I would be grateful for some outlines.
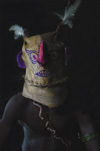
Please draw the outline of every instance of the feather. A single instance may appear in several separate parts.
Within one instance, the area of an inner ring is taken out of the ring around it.
[[[63,19],[63,15],[60,14],[55,12],[53,13],[60,18],[62,21]]]
[[[66,20],[64,23],[64,24],[69,26],[71,29],[73,26],[73,24],[72,20]]]
[[[24,31],[24,30],[21,26],[17,25],[12,25],[9,29],[9,31],[14,31],[14,39],[18,39],[20,37],[24,37],[25,36]]]
[[[71,29],[73,27],[72,18],[74,17],[77,10],[80,5],[81,1],[82,0],[76,0],[68,9],[66,6],[64,15],[61,15],[57,13],[55,13],[62,21],[62,23],[68,25]]]

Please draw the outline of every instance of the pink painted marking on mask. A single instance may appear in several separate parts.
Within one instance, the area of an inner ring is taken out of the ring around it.
[[[45,64],[44,56],[43,52],[44,54],[43,49],[43,41],[42,39],[40,46],[39,52],[39,56],[37,60],[40,64]]]

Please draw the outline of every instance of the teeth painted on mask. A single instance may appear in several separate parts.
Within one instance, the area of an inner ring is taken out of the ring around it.
[[[42,70],[42,71],[36,73],[37,76],[44,77],[48,77],[49,75],[49,74],[46,70]]]

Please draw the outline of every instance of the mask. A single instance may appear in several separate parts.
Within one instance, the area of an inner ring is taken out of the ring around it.
[[[24,42],[22,50],[22,54],[21,58],[23,59],[21,67],[26,66],[26,71],[25,80],[28,80],[32,85],[37,86],[43,87],[46,86],[51,86],[56,84],[56,82],[60,81],[65,78],[66,78],[67,72],[68,74],[67,67],[65,61],[66,58],[64,44],[60,41],[56,41],[58,40],[54,39],[54,33],[45,33],[47,34],[33,36],[31,37],[27,37]],[[52,38],[52,42],[51,40]],[[24,60],[24,64],[23,62]]]

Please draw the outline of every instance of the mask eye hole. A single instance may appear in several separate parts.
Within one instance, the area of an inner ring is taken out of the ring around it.
[[[58,57],[57,52],[53,51],[55,52],[52,52],[52,56],[51,56],[54,61],[57,57]]]
[[[25,49],[26,52],[29,57],[30,60],[32,64],[36,64],[37,62],[37,54],[35,50],[29,50]]]
[[[25,45],[27,45],[27,41],[25,41]]]

